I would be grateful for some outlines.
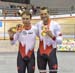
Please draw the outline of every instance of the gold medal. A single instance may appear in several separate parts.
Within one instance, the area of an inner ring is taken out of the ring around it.
[[[46,33],[44,32],[41,33],[42,36],[46,36]]]
[[[10,30],[11,32],[16,33],[17,32],[16,27],[11,27]]]
[[[12,27],[11,31],[12,29],[12,32],[16,33],[17,32],[16,27]]]
[[[42,33],[41,34],[42,36],[46,36],[46,32],[45,32],[47,28],[48,27],[44,26],[42,28]]]

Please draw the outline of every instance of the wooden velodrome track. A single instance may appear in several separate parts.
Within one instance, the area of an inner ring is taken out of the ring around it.
[[[3,23],[2,27],[0,27],[0,38],[1,40],[0,40],[0,52],[14,52],[18,50],[18,47],[17,46],[18,46],[18,44],[15,45],[13,46],[10,45],[10,41],[8,39],[9,39],[8,34],[7,32],[10,27],[16,26],[16,24],[20,24],[21,23],[22,24],[21,20],[19,19],[17,20],[16,19],[7,19],[7,20],[1,20]],[[75,17],[57,18],[57,19],[52,19],[56,21],[61,25],[62,32],[64,35],[75,35]],[[40,19],[34,19],[30,22],[33,24],[37,23]],[[37,45],[35,46],[37,48],[38,47],[38,40],[37,40],[37,43],[36,43]],[[4,37],[4,31],[5,31],[5,37]],[[4,40],[4,39],[7,39],[7,40]],[[70,40],[71,38],[69,38]],[[72,38],[73,40],[74,38]],[[5,24],[5,27],[4,27]],[[11,47],[11,50],[10,50]],[[5,28],[5,29],[4,28]],[[7,49],[6,49],[7,48]]]
[[[75,30],[75,17],[63,17],[65,18],[61,18],[51,19],[57,21],[61,26],[62,30],[61,28],[63,34],[66,35],[74,35],[75,33],[74,28]],[[2,27],[0,27],[0,39],[4,39],[4,36],[1,36],[1,34],[5,34],[3,33],[7,34],[8,29],[11,27],[16,26],[16,24],[22,24],[21,20],[19,19],[17,20],[13,19],[9,18],[11,19],[5,20],[4,19],[0,20],[0,22],[1,20],[3,24]],[[34,19],[30,22],[33,24],[37,23],[40,19]],[[8,38],[6,35],[5,38],[5,39],[9,39]]]

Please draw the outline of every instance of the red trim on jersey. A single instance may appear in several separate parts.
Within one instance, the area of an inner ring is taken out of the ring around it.
[[[51,19],[48,19],[48,30],[50,26]]]
[[[23,47],[21,43],[19,43],[19,50],[22,57],[23,59],[25,55],[25,44]]]
[[[46,54],[49,55],[51,53],[52,49],[52,45],[48,46],[47,44],[45,51],[44,48],[44,46],[43,41],[40,41],[39,46],[41,56],[42,54]]]
[[[53,69],[57,69],[58,67],[58,65],[56,63],[54,66],[53,64]]]
[[[30,50],[26,56],[31,57],[32,54],[34,50],[33,48],[32,50]]]
[[[24,58],[26,56],[31,57],[32,54],[34,50],[35,49],[29,50],[28,54],[26,54],[26,49],[24,45],[23,47],[21,43],[19,43],[19,50],[21,54],[22,58]]]

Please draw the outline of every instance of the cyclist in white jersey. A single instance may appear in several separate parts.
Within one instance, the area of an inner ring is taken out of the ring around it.
[[[35,61],[34,50],[36,39],[36,30],[34,26],[32,26],[30,20],[31,22],[31,16],[29,12],[23,12],[22,14],[22,18],[23,26],[17,27],[17,29],[18,29],[16,33],[11,36],[10,36],[12,33],[13,32],[9,31],[10,41],[11,39],[11,44],[15,44],[18,39],[19,44],[19,48],[17,60],[17,67],[18,73],[26,73],[26,67],[27,69],[27,73],[34,73],[35,69]],[[21,31],[18,31],[19,30]]]
[[[37,61],[38,69],[41,70],[46,70],[46,66],[48,62],[49,70],[57,70],[58,68],[58,66],[56,54],[57,44],[61,44],[62,42],[62,35],[60,25],[56,22],[50,19],[49,17],[49,13],[47,8],[46,7],[42,7],[40,10],[40,13],[41,21],[36,24],[36,26],[38,30],[39,44],[39,48],[37,54]],[[57,71],[52,71],[54,72],[49,72],[52,73],[57,73]],[[42,73],[41,71],[40,73]]]

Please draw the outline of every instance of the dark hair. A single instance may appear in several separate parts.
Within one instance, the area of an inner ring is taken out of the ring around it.
[[[22,12],[23,13],[17,12],[19,16],[23,16],[25,14],[30,16],[30,19],[32,17],[31,13],[28,11],[22,11]]]
[[[23,11],[21,15],[22,17],[25,13],[25,15],[29,15],[31,19],[32,16],[30,12],[28,11],[24,11],[24,13]]]
[[[22,26],[22,24],[17,24],[16,27],[18,27]]]
[[[49,12],[49,11],[47,7],[41,7],[40,10],[47,10],[48,14]]]

